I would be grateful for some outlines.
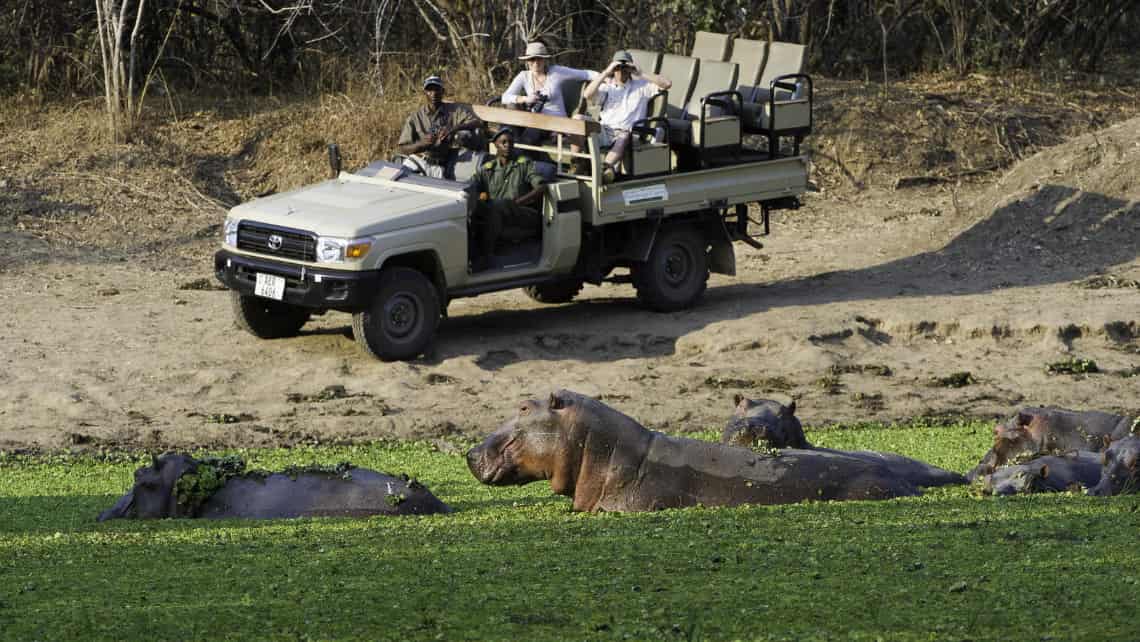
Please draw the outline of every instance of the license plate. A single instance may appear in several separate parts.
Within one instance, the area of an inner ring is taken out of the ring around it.
[[[254,292],[256,295],[277,300],[282,300],[283,298],[286,281],[284,277],[260,273],[257,272]]]

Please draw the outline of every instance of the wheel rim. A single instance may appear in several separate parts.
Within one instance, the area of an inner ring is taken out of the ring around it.
[[[681,245],[673,245],[663,258],[662,271],[663,280],[669,287],[679,287],[687,281],[693,269],[693,259],[687,248]]]
[[[413,333],[418,325],[421,317],[419,300],[411,294],[401,292],[393,296],[385,303],[383,313],[383,327],[385,334],[392,338],[402,339]]]

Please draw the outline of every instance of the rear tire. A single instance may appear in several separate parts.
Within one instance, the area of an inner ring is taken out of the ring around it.
[[[566,279],[529,286],[523,289],[529,298],[537,302],[549,304],[566,303],[572,301],[583,288],[583,281],[576,279]]]
[[[698,229],[685,225],[662,230],[655,242],[646,261],[633,266],[632,279],[639,298],[647,307],[660,312],[677,311],[691,306],[705,290],[709,276],[707,243],[703,235]]]
[[[231,290],[231,303],[236,325],[243,330],[262,339],[272,339],[296,336],[311,316],[308,309],[256,295],[244,295]]]
[[[434,284],[422,273],[414,269],[403,267],[386,269],[381,275],[376,295],[367,308],[353,314],[353,333],[356,341],[368,354],[385,361],[413,359],[423,353],[431,342],[438,327],[441,313],[438,293]]]

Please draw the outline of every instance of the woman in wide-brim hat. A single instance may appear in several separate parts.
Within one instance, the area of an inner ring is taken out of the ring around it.
[[[519,59],[525,62],[527,69],[518,73],[502,96],[502,103],[507,106],[518,106],[525,109],[532,109],[541,100],[540,96],[545,96],[545,101],[539,113],[555,116],[568,117],[562,94],[562,83],[569,80],[591,80],[597,76],[597,72],[591,70],[577,69],[549,63],[552,57],[545,43],[535,41],[527,44],[525,52]]]

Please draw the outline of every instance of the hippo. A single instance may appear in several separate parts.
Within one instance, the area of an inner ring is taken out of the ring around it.
[[[1011,465],[1000,468],[983,477],[983,493],[1002,496],[1021,494],[1052,492],[1062,492],[1078,487],[1089,488],[1095,485],[1101,476],[1101,454],[1090,451],[1079,451],[1063,456],[1041,456],[1023,464]]]
[[[736,406],[734,414],[723,431],[721,443],[752,448],[760,447],[777,448],[792,447],[849,456],[885,466],[894,474],[917,486],[929,487],[967,483],[966,478],[959,474],[936,467],[921,461],[895,454],[870,451],[846,451],[815,447],[808,443],[799,420],[795,416],[795,401],[786,406],[771,400],[753,400],[736,395],[734,399]]]
[[[805,449],[811,447],[805,436],[801,423],[795,416],[795,400],[786,406],[775,401],[767,400],[751,400],[738,394],[734,396],[735,409],[733,415],[722,432],[721,443],[751,448],[763,447],[774,448],[796,448]]]
[[[332,468],[294,469],[281,473],[245,472],[243,462],[237,459],[237,466],[213,465],[221,460],[211,459],[197,460],[184,454],[168,453],[152,459],[152,464],[135,470],[133,488],[117,501],[115,505],[98,516],[98,521],[119,518],[138,518],[147,519],[172,517],[209,518],[251,518],[256,519],[335,516],[398,515],[448,513],[452,510],[422,485],[415,481],[345,464]]]
[[[1132,435],[1114,442],[1103,452],[1102,459],[1103,466],[1100,478],[1096,485],[1088,490],[1088,494],[1094,496],[1106,496],[1135,493],[1140,489],[1140,472],[1137,467],[1140,456],[1140,436]]]
[[[791,448],[775,454],[758,453],[743,448],[667,435],[646,429],[635,420],[595,399],[567,390],[557,390],[548,399],[523,401],[516,415],[466,454],[469,469],[480,482],[490,485],[518,485],[549,479],[553,493],[571,497],[573,511],[633,512],[694,506],[724,506],[793,503],[809,500],[887,499],[921,494],[917,487],[880,464],[835,453]]]
[[[1058,408],[1045,408],[1027,407],[1005,422],[994,426],[994,445],[983,457],[979,464],[966,475],[971,482],[1007,464],[1048,454],[1060,454],[1082,450],[1102,452],[1111,442],[1129,435],[1134,420],[1128,417],[1096,411],[1076,411]]]

